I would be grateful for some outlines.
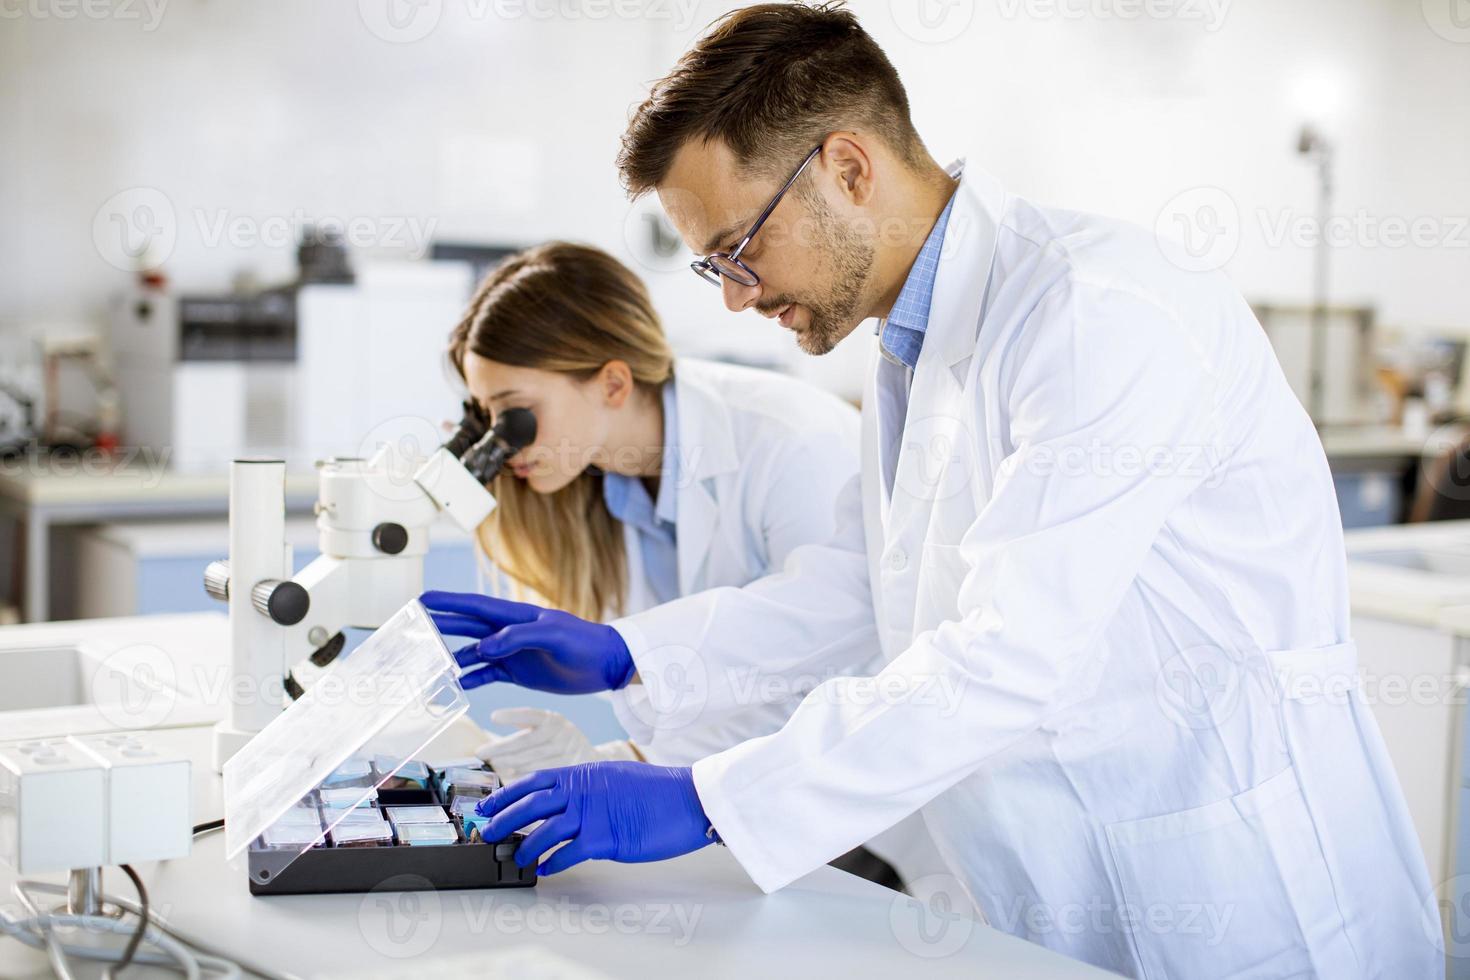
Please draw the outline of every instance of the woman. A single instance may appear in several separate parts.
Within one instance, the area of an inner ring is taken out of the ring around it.
[[[794,548],[831,537],[835,497],[858,472],[856,409],[827,393],[777,374],[674,357],[642,281],[610,255],[590,247],[555,242],[513,256],[487,276],[451,337],[449,357],[477,402],[492,415],[519,406],[536,415],[537,436],[490,485],[499,505],[479,530],[480,545],[499,569],[532,597],[586,619],[610,619],[704,589],[743,584],[779,569]],[[478,753],[506,776],[601,758],[642,759],[682,765],[780,727],[801,698],[797,691],[785,702],[754,705],[739,718],[701,726],[697,719],[640,747],[622,740],[595,747],[562,715],[533,708],[501,709],[491,721],[523,729],[512,736],[490,739]]]
[[[793,549],[832,537],[836,497],[858,473],[858,413],[841,399],[797,381],[767,372],[674,357],[643,283],[612,256],[590,247],[554,241],[513,256],[487,276],[451,337],[449,358],[477,402],[492,415],[521,406],[537,418],[537,436],[490,485],[499,504],[479,530],[479,540],[488,557],[531,597],[586,619],[609,619],[705,589],[741,585],[781,569]],[[703,722],[697,717],[640,745],[622,739],[594,746],[572,722],[554,711],[510,707],[493,712],[490,721],[522,729],[487,741],[476,752],[507,779],[539,769],[605,759],[631,759],[679,766],[782,727],[806,692],[798,690],[783,698],[760,697],[737,715]],[[910,818],[869,844],[908,881],[945,868],[918,818]],[[898,883],[858,849],[838,865],[888,884]],[[473,671],[462,679],[467,688],[476,684]]]

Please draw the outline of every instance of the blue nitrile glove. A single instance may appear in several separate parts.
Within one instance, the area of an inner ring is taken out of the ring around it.
[[[622,637],[610,626],[589,622],[563,612],[476,594],[430,591],[419,597],[442,634],[475,638],[479,641],[455,652],[458,665],[465,670],[459,681],[466,690],[491,682],[506,681],[531,689],[562,694],[577,694],[619,689],[627,685],[637,670]]]
[[[540,770],[499,789],[477,804],[477,813],[492,817],[480,832],[485,841],[496,841],[536,820],[544,820],[518,847],[513,858],[521,868],[538,862],[542,855],[564,841],[568,842],[539,865],[538,874],[551,875],[589,859],[643,862],[666,859],[696,850],[717,840],[695,790],[691,768],[657,766],[641,762],[611,761]]]

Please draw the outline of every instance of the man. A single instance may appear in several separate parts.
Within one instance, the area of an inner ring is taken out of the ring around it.
[[[428,594],[444,631],[481,638],[459,660],[495,679],[558,691],[612,690],[635,739],[694,711],[706,718],[824,676],[780,731],[678,769],[609,762],[538,772],[490,798],[490,839],[541,818],[517,858],[542,863],[552,873],[590,857],[653,861],[721,839],[762,889],[774,890],[918,811],[962,885],[992,924],[1111,970],[1147,977],[1433,977],[1444,971],[1423,912],[1432,900],[1423,859],[1377,729],[1355,686],[1340,525],[1325,457],[1248,307],[1223,277],[1173,268],[1147,234],[1112,221],[1042,208],[1008,194],[974,168],[940,168],[917,137],[896,71],[851,14],[839,8],[770,3],[728,14],[659,82],[631,121],[618,164],[632,193],[654,192],[729,307],[779,318],[810,354],[865,341],[861,321],[878,317],[877,357],[864,402],[863,477],[847,496],[836,539],[794,552],[783,573],[740,588],[701,593],[606,626],[482,597]],[[849,674],[875,634],[887,661],[873,677]]]

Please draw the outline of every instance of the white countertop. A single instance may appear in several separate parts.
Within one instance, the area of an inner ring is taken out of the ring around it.
[[[1445,521],[1348,531],[1345,535],[1352,612],[1405,623],[1435,627],[1446,609],[1470,603],[1470,521]]]
[[[763,896],[725,849],[716,845],[671,861],[627,865],[595,861],[543,880],[535,888],[306,896],[253,897],[242,872],[225,862],[223,833],[199,837],[189,858],[139,866],[154,905],[173,926],[225,952],[274,970],[312,978],[342,977],[395,969],[406,976],[440,977],[431,960],[470,956],[546,958],[577,965],[591,977],[699,976],[702,980],[783,976],[900,977],[914,970],[934,977],[1085,978],[1110,975],[990,928],[955,909],[922,910],[911,898],[826,866],[776,893]],[[182,751],[193,758],[195,823],[222,816],[221,781],[208,765],[209,727],[184,727],[149,733],[162,749]],[[47,976],[44,960],[14,942],[0,939],[0,976]],[[477,733],[462,724],[452,728],[422,754],[427,758],[461,754]],[[125,880],[115,870],[104,875],[105,890],[126,893]],[[0,888],[8,895],[14,875],[0,866]],[[173,976],[137,967],[129,976]]]
[[[1470,639],[1470,603],[1446,608],[1442,611],[1438,619],[1437,626],[1459,637]]]
[[[1370,425],[1325,426],[1319,433],[1324,449],[1330,459],[1390,457],[1437,457],[1458,443],[1470,429],[1462,425],[1450,425],[1433,428],[1425,435],[1408,434],[1401,426],[1376,424]]]
[[[124,455],[111,462],[92,455],[79,459],[28,457],[6,461],[0,467],[0,499],[27,506],[80,504],[97,505],[142,502],[152,505],[181,501],[218,500],[222,512],[228,501],[229,474],[227,468],[192,471],[172,468],[154,455]],[[287,471],[286,491],[289,496],[315,496],[318,480],[314,469]]]

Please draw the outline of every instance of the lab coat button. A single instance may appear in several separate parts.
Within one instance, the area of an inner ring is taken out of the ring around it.
[[[893,571],[900,572],[906,568],[908,563],[908,557],[905,551],[901,549],[894,549],[889,556],[889,566]]]

